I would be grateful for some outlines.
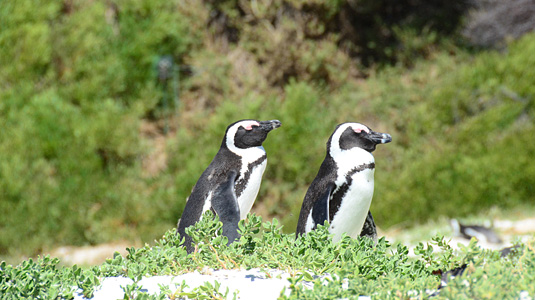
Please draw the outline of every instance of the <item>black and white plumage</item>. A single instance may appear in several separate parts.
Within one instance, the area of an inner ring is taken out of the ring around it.
[[[327,143],[327,153],[316,177],[306,193],[302,206],[297,227],[296,234],[300,235],[315,229],[318,224],[323,224],[325,220],[329,222],[329,232],[334,235],[333,240],[338,241],[344,233],[354,238],[358,236],[366,236],[375,240],[377,235],[374,220],[369,210],[374,190],[374,178],[375,162],[372,153],[375,149],[376,145],[390,142],[392,137],[388,134],[375,132],[365,125],[358,123],[343,123],[337,126]]]
[[[435,297],[439,295],[440,294],[440,290],[448,285],[449,281],[450,281],[456,277],[461,276],[462,276],[465,271],[467,267],[467,264],[464,264],[460,266],[446,271],[441,270],[437,270],[432,273],[434,275],[439,275],[441,278],[440,282],[436,290],[429,293],[429,297]]]
[[[229,238],[229,243],[233,242],[238,236],[238,223],[240,219],[245,219],[253,204],[258,193],[261,181],[267,162],[267,156],[262,144],[270,131],[281,126],[281,122],[277,120],[264,121],[248,120],[241,120],[228,126],[220,148],[218,152],[210,164],[200,177],[189,196],[182,216],[178,223],[178,233],[185,238],[185,245],[188,252],[192,252],[191,238],[185,233],[185,229],[199,221],[205,211],[212,210],[223,223],[223,234]]]
[[[457,219],[451,219],[450,224],[453,229],[454,235],[465,238],[469,240],[474,236],[478,241],[487,243],[500,244],[504,242],[498,235],[495,231],[490,228],[484,226],[476,225],[469,225],[461,224]]]

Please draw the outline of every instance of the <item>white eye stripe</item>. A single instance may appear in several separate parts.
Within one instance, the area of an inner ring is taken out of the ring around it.
[[[370,163],[374,162],[373,155],[369,152],[361,148],[357,147],[351,148],[353,149],[344,150],[340,148],[340,139],[343,132],[349,128],[353,130],[356,128],[360,128],[361,131],[364,130],[367,132],[371,131],[367,127],[362,124],[358,123],[345,123],[340,125],[337,130],[333,133],[331,141],[330,149],[328,150],[331,157],[336,161],[338,166],[340,168],[340,173],[345,175],[348,172],[353,168],[362,164]],[[340,180],[344,180],[341,177]]]
[[[245,121],[242,123],[240,124],[245,124],[246,126],[250,126],[249,127],[254,125],[255,126],[259,126],[260,124],[258,122],[254,121]]]
[[[246,121],[236,124],[240,126],[241,126],[246,130],[252,130],[252,126],[259,126],[261,125],[257,122],[253,121]]]
[[[227,133],[227,140],[226,142],[229,149],[234,152],[235,147],[234,144],[234,138],[236,133],[240,127],[242,127],[246,130],[252,130],[252,126],[257,126],[261,125],[257,122],[253,120],[247,120],[245,121],[239,122],[230,127]]]
[[[363,131],[369,134],[370,132],[368,128],[361,124],[357,123],[353,123],[351,126],[353,130],[357,133],[359,133]]]
[[[344,123],[333,133],[332,138],[331,147],[329,150],[332,157],[336,157],[338,154],[342,152],[342,150],[339,145],[340,138],[342,134],[347,128],[351,128],[354,131],[358,133],[358,132],[365,131],[366,133],[370,133],[370,130],[364,125],[360,123]]]
[[[238,155],[243,157],[246,156],[251,155],[255,158],[251,161],[253,161],[257,159],[261,156],[265,154],[263,147],[254,147],[246,149],[241,149],[237,147],[234,142],[234,138],[239,128],[242,127],[247,130],[251,130],[253,126],[260,126],[260,124],[253,120],[246,120],[248,121],[243,121],[235,124],[228,130],[226,138],[226,144],[228,149]],[[247,129],[248,126],[251,129]]]

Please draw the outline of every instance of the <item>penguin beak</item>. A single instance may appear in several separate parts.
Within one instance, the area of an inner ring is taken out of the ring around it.
[[[268,121],[263,121],[259,122],[260,126],[261,129],[268,132],[281,126],[281,122],[278,120],[270,120]]]
[[[388,143],[392,141],[390,134],[371,131],[368,136],[368,138],[376,144],[383,144]]]

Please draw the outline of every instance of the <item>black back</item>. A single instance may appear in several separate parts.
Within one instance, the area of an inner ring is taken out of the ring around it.
[[[222,146],[206,170],[204,171],[194,187],[192,192],[187,201],[181,218],[178,224],[178,232],[180,236],[185,237],[185,244],[188,253],[193,251],[191,244],[191,239],[185,232],[185,228],[195,224],[201,217],[205,200],[211,191],[215,191],[217,187],[223,185],[229,176],[229,173],[234,173],[239,174],[241,166],[241,161],[240,157],[232,152],[226,147]]]
[[[324,195],[325,190],[329,189],[329,185],[333,185],[336,179],[337,173],[336,174],[337,168],[336,164],[333,159],[328,152],[315,178],[306,193],[301,209],[300,213],[297,227],[296,232],[297,235],[304,234],[307,220],[308,216],[316,201],[319,195]]]
[[[240,218],[240,209],[234,189],[235,180],[237,177],[238,173],[234,171],[227,172],[227,180],[218,186],[214,192],[211,203],[213,208],[217,213],[221,222],[223,223],[222,234],[228,237],[228,245],[234,241],[239,237],[238,230],[238,225]],[[233,200],[235,201],[229,201],[229,199]]]

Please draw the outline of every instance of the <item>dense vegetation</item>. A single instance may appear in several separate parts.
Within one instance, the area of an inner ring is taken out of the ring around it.
[[[318,230],[295,239],[295,235],[283,233],[277,221],[263,223],[260,217],[249,215],[248,221],[240,223],[241,239],[227,248],[227,238],[221,235],[222,224],[208,214],[190,230],[198,251],[188,255],[183,247],[175,247],[180,243],[175,230],[170,230],[152,247],[148,246],[138,249],[130,248],[126,257],[117,254],[101,265],[90,268],[61,267],[59,260],[47,257],[26,261],[16,266],[0,264],[0,295],[4,299],[36,298],[43,299],[71,299],[77,292],[91,298],[95,288],[105,276],[120,276],[132,279],[134,283],[124,287],[125,299],[183,299],[186,295],[190,299],[232,299],[232,295],[224,296],[229,292],[218,288],[218,284],[213,282],[198,287],[190,286],[185,281],[176,291],[162,285],[160,295],[149,295],[137,284],[143,276],[174,275],[211,268],[215,269],[260,268],[266,272],[274,268],[286,271],[290,274],[289,282],[290,296],[281,293],[280,299],[352,299],[360,295],[367,295],[377,299],[427,299],[431,294],[436,299],[519,299],[521,294],[534,295],[535,258],[534,241],[519,246],[508,256],[502,257],[498,251],[482,251],[473,240],[469,246],[455,254],[440,236],[431,241],[443,251],[435,254],[430,244],[417,246],[415,250],[416,257],[410,257],[408,248],[402,245],[393,246],[382,237],[375,245],[369,238],[353,239],[346,237],[334,245],[328,237],[327,227],[319,226]],[[440,276],[435,274],[463,265],[467,266],[463,274],[449,281],[447,286],[437,292]],[[311,290],[300,285],[304,281],[313,281],[315,287]],[[323,279],[317,275],[327,275],[328,279]]]
[[[264,143],[269,159],[261,191],[253,210],[267,218],[278,217],[287,232],[294,232],[301,201],[325,154],[325,142],[337,123],[356,120],[393,136],[394,142],[377,149],[376,194],[371,208],[379,226],[384,228],[403,221],[415,223],[437,215],[461,216],[494,206],[504,208],[534,201],[535,165],[529,162],[534,155],[535,35],[529,35],[510,43],[505,51],[477,50],[465,47],[458,34],[466,8],[465,1],[401,1],[395,5],[385,1],[297,1],[206,1],[162,0],[66,1],[3,1],[0,10],[0,246],[0,254],[34,255],[57,244],[93,244],[120,239],[151,241],[176,225],[192,186],[217,151],[225,126],[241,118],[280,119],[284,125]],[[162,56],[170,56],[176,65],[167,76],[158,75],[156,66]]]

